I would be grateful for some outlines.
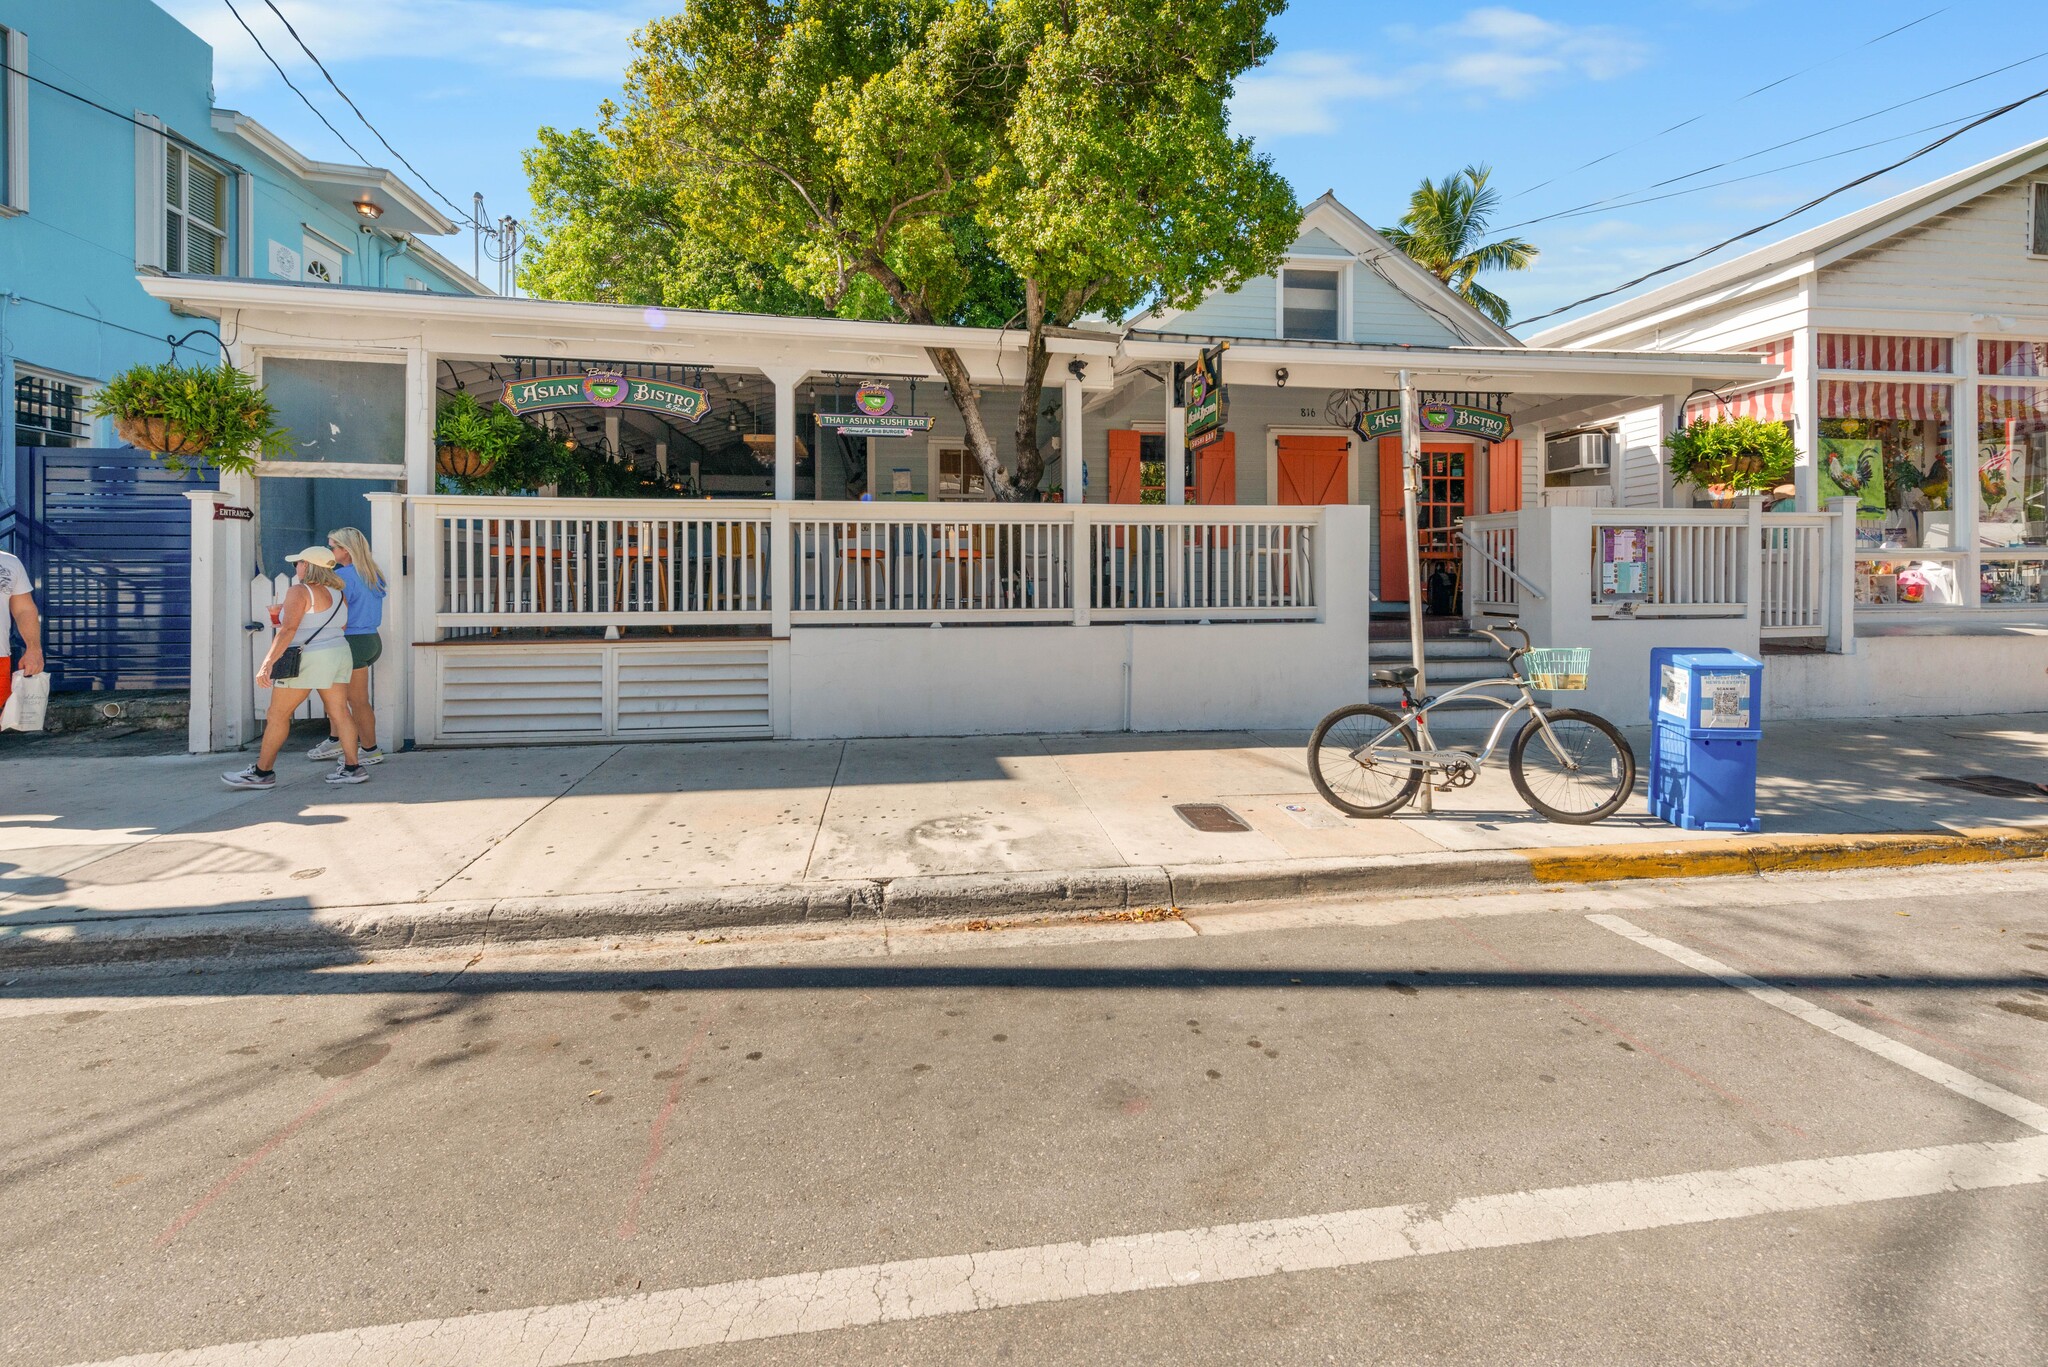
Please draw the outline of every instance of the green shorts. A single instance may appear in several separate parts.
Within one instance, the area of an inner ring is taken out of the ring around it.
[[[376,633],[365,633],[344,636],[350,650],[353,669],[363,669],[373,664],[381,657],[382,649],[381,635]]]

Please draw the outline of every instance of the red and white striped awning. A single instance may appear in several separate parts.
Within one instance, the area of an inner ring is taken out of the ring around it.
[[[1987,385],[1980,386],[1978,393],[1979,423],[2018,423],[2027,425],[2028,430],[2037,430],[2048,421],[2048,385]]]
[[[1820,382],[1819,417],[1839,419],[1933,421],[1948,419],[1952,408],[1952,386],[1945,384],[1918,384],[1902,382],[1825,379]]]
[[[1817,360],[1819,370],[1883,371],[1938,374],[1952,372],[1953,344],[1950,338],[1832,333],[1821,333],[1818,337]]]
[[[2048,343],[1997,339],[1986,339],[1979,342],[1979,372],[1985,376],[2048,377]]]
[[[1790,422],[1794,414],[1794,385],[1788,380],[1728,393],[1724,399],[1714,395],[1704,395],[1688,404],[1685,414],[1687,424],[1702,419],[1711,421],[1723,417],[1753,417],[1768,422]],[[1746,349],[1748,353],[1761,356],[1787,370],[1792,366],[1794,339],[1789,336],[1771,343]]]

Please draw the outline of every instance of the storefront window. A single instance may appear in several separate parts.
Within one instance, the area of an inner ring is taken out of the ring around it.
[[[1951,386],[1832,380],[1821,381],[1818,486],[1822,500],[1846,496],[1858,499],[1858,548],[1863,551],[1928,548],[1949,549],[1958,545],[1953,516]]]
[[[2048,385],[2009,385],[1986,382],[1978,390],[1979,534],[1982,547],[2048,546]]]
[[[1986,556],[1980,564],[1979,602],[1987,607],[2032,606],[2048,603],[2048,558],[1993,558]]]
[[[291,451],[282,459],[293,462],[337,462],[403,465],[405,365],[271,357],[262,362],[262,380],[266,393],[278,409],[280,423],[292,436]]]

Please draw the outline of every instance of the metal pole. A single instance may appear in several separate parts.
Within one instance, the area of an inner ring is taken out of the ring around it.
[[[1411,661],[1417,672],[1413,687],[1418,696],[1427,696],[1423,611],[1418,522],[1418,470],[1421,460],[1417,397],[1410,371],[1399,371],[1401,421],[1403,534],[1408,583]],[[1415,804],[1424,815],[1433,812],[1433,791],[1426,771]]]
[[[473,278],[481,280],[481,242],[483,230],[483,197],[480,191],[473,193],[472,231],[473,241]]]

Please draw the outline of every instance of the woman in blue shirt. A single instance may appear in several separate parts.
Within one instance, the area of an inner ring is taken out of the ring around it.
[[[347,641],[354,664],[347,687],[348,706],[358,734],[359,763],[367,765],[381,763],[385,757],[377,744],[376,721],[371,699],[370,666],[380,657],[382,647],[380,630],[387,583],[372,557],[367,537],[358,529],[346,526],[331,533],[327,540],[336,560],[347,603]],[[340,739],[333,735],[308,752],[309,760],[328,761],[340,753]]]

